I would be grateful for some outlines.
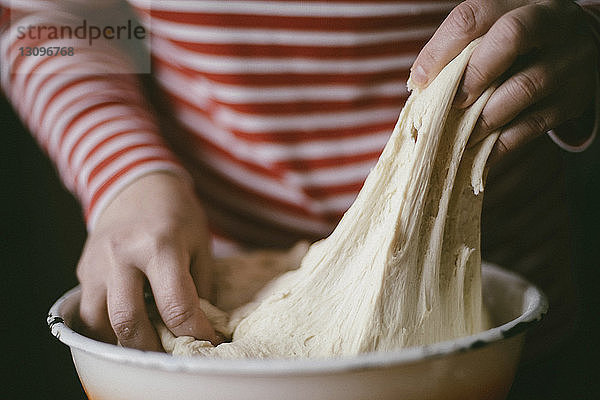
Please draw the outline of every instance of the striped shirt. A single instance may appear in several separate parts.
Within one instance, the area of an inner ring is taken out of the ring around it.
[[[79,198],[91,231],[101,211],[121,189],[144,174],[164,170],[191,179],[207,213],[214,236],[252,246],[287,246],[299,239],[318,239],[328,234],[354,199],[387,140],[408,94],[405,84],[414,58],[458,1],[370,1],[342,0],[331,1],[253,0],[237,1],[129,0],[139,20],[151,34],[152,81],[145,91],[137,75],[110,72],[134,70],[134,58],[114,47],[97,45],[92,51],[83,47],[75,63],[67,57],[19,57],[19,46],[67,46],[73,42],[48,37],[18,41],[16,26],[77,20],[72,14],[51,11],[61,1],[0,1],[3,5],[0,23],[5,27],[0,42],[2,88],[43,149],[54,161],[65,185]],[[550,294],[553,311],[547,322],[554,332],[565,331],[573,314],[568,252],[568,221],[564,206],[564,189],[558,186],[557,172],[550,168],[512,168],[505,165],[490,175],[483,219],[483,255],[493,261],[520,270]],[[542,153],[560,170],[560,156],[544,137],[541,146],[525,148],[508,159],[522,162]],[[588,1],[586,6],[599,27],[599,1]],[[119,0],[104,1],[101,5],[78,0],[104,13]],[[534,211],[522,204],[539,205],[534,198],[557,199]],[[533,236],[523,229],[533,217],[540,223]]]
[[[178,0],[160,1],[130,0],[140,22],[150,31],[153,74],[164,107],[158,113],[148,105],[135,76],[106,74],[106,65],[127,65],[132,62],[114,49],[95,48],[74,64],[65,57],[18,58],[16,47],[24,43],[5,33],[2,43],[2,58],[11,62],[12,74],[3,74],[2,86],[33,133],[56,164],[65,184],[82,201],[90,230],[105,205],[126,185],[150,171],[169,171],[192,176],[214,231],[235,241],[256,245],[287,245],[301,238],[317,239],[328,234],[355,197],[388,138],[408,93],[405,85],[411,65],[419,51],[457,1],[190,1]],[[28,11],[22,19],[36,21],[54,18],[47,10],[53,2],[12,1],[12,12]],[[45,38],[27,45],[52,45],[58,39]]]

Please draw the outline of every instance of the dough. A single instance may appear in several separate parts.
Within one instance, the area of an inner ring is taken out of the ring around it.
[[[189,338],[176,338],[162,325],[159,330],[165,349],[176,354],[231,358],[284,358],[349,356],[364,352],[389,350],[432,343],[472,334],[487,328],[482,307],[480,269],[480,220],[485,162],[498,134],[492,135],[474,147],[465,150],[467,140],[478,117],[494,88],[489,89],[467,110],[452,109],[451,104],[466,64],[475,46],[475,41],[443,69],[435,80],[424,90],[414,88],[401,113],[397,124],[378,162],[369,175],[356,200],[330,236],[310,246],[298,269],[284,274],[271,282],[259,293],[254,301],[234,310],[228,323],[226,314],[211,309],[208,316],[220,318],[215,327],[224,334],[234,333],[232,342],[213,347],[210,343]]]

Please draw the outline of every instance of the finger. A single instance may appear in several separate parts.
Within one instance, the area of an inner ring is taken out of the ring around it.
[[[494,147],[491,152],[489,159],[490,164],[495,163],[509,153],[538,136],[545,133],[566,121],[576,117],[581,106],[580,101],[569,101],[564,99],[560,92],[557,92],[537,104],[503,128]]]
[[[554,57],[550,54],[531,65],[518,72],[501,84],[489,99],[478,120],[469,141],[469,146],[476,144],[489,134],[514,120],[525,110],[531,109],[537,103],[549,97],[553,96],[555,102],[562,105],[560,114],[566,117],[575,117],[581,114],[591,103],[594,95],[595,75],[594,64],[585,62],[589,54],[585,48],[579,47],[577,51],[578,57]]]
[[[79,325],[77,328],[80,332],[90,337],[103,342],[116,344],[116,337],[110,323],[108,316],[106,287],[92,287],[82,284],[81,298],[79,308]]]
[[[207,299],[212,302],[214,301],[216,293],[213,292],[212,275],[213,264],[212,257],[207,248],[202,248],[195,252],[191,259],[190,266],[190,271],[198,296]]]
[[[420,52],[411,69],[411,81],[419,87],[424,87],[455,57],[473,40],[485,34],[493,24],[503,13],[504,2],[488,2],[483,6],[474,1],[467,0],[455,7]]]
[[[85,335],[100,341],[116,344],[116,338],[109,321],[108,316],[106,286],[103,279],[98,279],[99,271],[103,270],[96,264],[95,260],[101,259],[94,254],[94,246],[91,246],[93,239],[87,242],[77,267],[77,275],[81,288],[81,295],[79,307],[79,318],[76,329]]]
[[[557,90],[559,81],[553,71],[549,71],[548,64],[537,63],[517,73],[501,84],[494,92],[486,104],[469,139],[469,145],[477,143],[483,139],[490,133],[505,125],[517,117],[521,112]]]
[[[133,268],[121,268],[109,278],[108,292],[108,311],[110,322],[118,340],[123,346],[150,351],[163,351],[157,334],[152,325],[148,316],[144,299],[144,275],[140,270]]]
[[[171,249],[161,249],[160,254],[150,260],[147,266],[147,276],[151,285],[158,311],[168,329],[176,336],[191,336],[197,339],[211,341],[214,345],[221,343],[205,314],[200,307],[200,303],[196,288],[190,272],[190,258],[184,252]]]
[[[571,19],[571,14],[565,9],[543,5],[532,4],[509,11],[493,24],[489,31],[485,34],[469,60],[463,76],[463,80],[458,90],[454,104],[459,107],[466,107],[470,105],[495,81],[513,66],[520,56],[537,57],[536,50],[540,49],[540,56],[548,56],[548,47],[552,46],[555,50],[558,44],[565,40],[564,31],[561,27],[566,26]]]
[[[547,28],[556,25],[554,19],[544,6],[530,5],[510,11],[497,21],[483,37],[482,40],[474,51],[465,70],[462,83],[459,88],[455,100],[455,105],[459,107],[465,107],[473,103],[490,84],[500,77],[514,64],[518,57],[530,53],[535,49],[553,39]]]

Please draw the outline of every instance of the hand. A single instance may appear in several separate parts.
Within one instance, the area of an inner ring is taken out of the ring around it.
[[[181,178],[165,173],[154,173],[138,179],[123,190],[107,207],[100,216],[95,228],[88,238],[77,269],[82,291],[80,307],[80,322],[84,333],[100,340],[114,343],[117,339],[123,346],[146,350],[163,351],[159,339],[149,319],[144,300],[145,285],[149,282],[161,318],[172,333],[178,336],[185,335],[210,341],[216,345],[219,340],[199,305],[199,296],[206,297],[210,290],[210,273],[211,257],[209,252],[207,227],[204,214],[192,190]]]
[[[531,139],[563,124],[568,123],[588,112],[593,115],[598,69],[598,51],[584,11],[571,1],[555,0],[536,1],[516,0],[489,1],[485,0],[467,0],[457,6],[449,15],[419,54],[411,70],[411,78],[415,84],[422,87],[427,85],[448,62],[453,58],[471,41],[483,35],[482,41],[474,51],[466,69],[455,99],[455,107],[466,107],[472,104],[486,88],[496,81],[501,82],[483,110],[470,139],[470,144],[476,143],[495,130],[501,128],[501,133],[491,155],[495,160]],[[573,135],[562,139],[570,143],[581,139]],[[587,134],[591,134],[591,123]]]

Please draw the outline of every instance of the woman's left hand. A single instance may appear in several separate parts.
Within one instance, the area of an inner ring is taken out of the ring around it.
[[[501,82],[483,110],[470,140],[473,144],[501,127],[501,133],[491,156],[495,160],[535,137],[580,117],[587,112],[593,113],[598,71],[598,49],[584,11],[575,2],[560,0],[528,1],[522,0],[510,1],[466,0],[452,11],[420,53],[412,67],[411,78],[416,85],[424,87],[437,75],[439,71],[471,41],[482,35],[482,40],[474,51],[466,69],[455,99],[456,107],[466,107],[473,103],[486,88],[496,81]],[[581,142],[581,138],[574,134],[560,138],[570,144]],[[593,131],[590,123],[588,135]]]

